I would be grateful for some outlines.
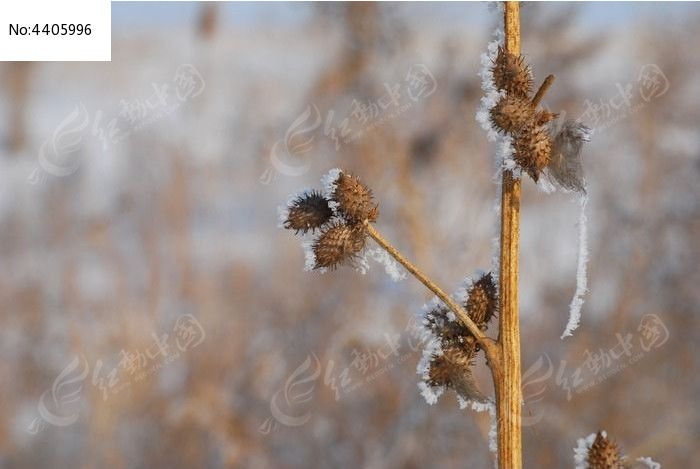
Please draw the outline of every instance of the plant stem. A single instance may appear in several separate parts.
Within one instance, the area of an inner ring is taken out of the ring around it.
[[[421,271],[409,261],[388,241],[367,221],[364,222],[369,235],[398,262],[403,266],[417,279],[430,290],[444,303],[450,308],[457,317],[469,330],[485,351],[491,363],[497,360],[497,353],[495,343],[491,338],[487,337],[471,319],[465,310],[457,303],[425,274]]]
[[[554,81],[555,77],[553,74],[547,76],[534,97],[531,102],[533,107],[537,107],[543,98],[549,88],[550,88]]]
[[[521,188],[521,180],[514,178],[511,170],[504,170],[502,182],[500,275],[500,287],[499,292],[500,306],[498,347],[500,352],[499,366],[492,368],[496,398],[498,445],[498,461],[500,469],[522,469],[522,448],[521,433],[522,405],[519,322],[518,301],[518,268]],[[505,26],[505,46],[507,51],[516,55],[520,55],[520,26],[519,3],[515,1],[506,1],[505,6],[504,22]]]

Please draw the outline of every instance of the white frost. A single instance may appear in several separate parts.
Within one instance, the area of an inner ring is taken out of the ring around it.
[[[442,349],[439,341],[433,336],[427,343],[420,361],[417,367],[417,373],[421,376],[422,380],[418,384],[421,394],[429,405],[435,404],[440,396],[444,393],[445,389],[443,386],[430,386],[425,381],[429,378],[430,368],[430,362],[434,356],[440,356],[442,353]]]
[[[385,271],[395,283],[405,279],[407,275],[405,271],[391,256],[388,252],[381,248],[367,249],[358,262],[356,269],[357,270],[364,275],[369,269],[369,264],[368,259],[372,259],[378,263],[383,264]]]
[[[323,195],[329,202],[328,204],[334,214],[337,214],[338,203],[332,200],[332,198],[336,188],[336,182],[342,170],[338,168],[335,168],[328,171],[321,179],[321,183],[323,190]]]
[[[641,458],[637,458],[637,461],[645,465],[650,469],[661,469],[661,465],[650,458],[648,457],[639,457]]]
[[[593,433],[584,438],[577,439],[577,445],[574,449],[574,455],[575,469],[586,469],[588,453],[589,449],[595,440],[597,433]],[[602,435],[607,438],[607,433],[604,431],[601,431]]]
[[[432,387],[427,384],[423,381],[420,381],[418,384],[419,389],[421,390],[421,394],[429,405],[433,405],[436,404],[439,398],[444,392],[444,387]]]
[[[483,402],[466,400],[460,397],[458,397],[460,409],[470,408],[477,412],[488,412],[490,417],[490,428],[488,436],[489,442],[489,449],[494,455],[497,451],[497,427],[496,408],[494,402],[490,400]],[[495,462],[497,466],[497,461],[495,461]]]
[[[496,39],[488,44],[486,52],[482,53],[480,58],[481,66],[479,73],[481,80],[481,87],[484,92],[484,96],[480,99],[480,105],[476,113],[476,119],[486,133],[488,141],[496,143],[496,161],[499,173],[503,169],[513,170],[513,178],[520,178],[520,172],[513,158],[512,138],[509,136],[500,135],[497,130],[493,126],[490,117],[490,111],[497,103],[501,97],[505,96],[505,92],[497,89],[494,83],[492,67],[498,55],[498,48],[504,44],[504,31],[498,28],[494,33]]]
[[[544,177],[540,177],[537,182],[536,186],[539,191],[546,194],[550,194],[556,192],[556,188],[548,178]]]
[[[486,130],[488,140],[492,142],[496,142],[498,138],[498,132],[493,128],[490,118],[490,111],[504,94],[496,89],[493,78],[492,66],[497,57],[499,46],[503,44],[503,32],[499,29],[494,33],[498,38],[487,45],[487,52],[482,53],[480,57],[481,67],[479,74],[481,81],[481,85],[484,95],[480,101],[480,106],[477,111],[476,115],[476,119],[481,125],[485,132]]]
[[[460,285],[457,290],[453,293],[452,297],[457,303],[462,305],[466,303],[469,297],[469,290],[473,287],[474,283],[473,279],[477,279],[484,275],[484,271],[477,271],[473,277],[465,277]]]
[[[572,300],[570,304],[569,318],[565,330],[560,338],[571,336],[574,330],[579,326],[581,315],[581,309],[584,302],[584,296],[587,291],[587,264],[589,256],[588,250],[587,229],[587,219],[585,214],[585,210],[588,200],[587,195],[583,194],[580,199],[580,211],[578,227],[578,250],[577,273],[576,289]]]
[[[315,254],[312,249],[313,241],[303,241],[301,245],[304,251],[305,259],[305,264],[304,271],[312,271],[316,263],[316,258]]]
[[[278,228],[284,228],[284,223],[287,219],[289,215],[289,211],[295,201],[300,198],[304,197],[308,195],[312,192],[312,188],[304,188],[288,197],[285,204],[278,206],[277,210],[278,216]]]
[[[520,172],[513,159],[512,137],[500,135],[493,126],[490,117],[490,111],[504,94],[496,89],[493,78],[492,66],[498,55],[498,48],[504,44],[504,32],[498,28],[494,33],[496,39],[488,44],[487,51],[481,54],[481,68],[479,74],[484,95],[481,99],[480,105],[476,113],[476,119],[486,133],[489,141],[496,143],[495,160],[496,173],[494,177],[497,193],[494,208],[495,225],[494,230],[495,234],[492,240],[493,255],[490,270],[497,288],[499,284],[500,262],[501,195],[502,173],[504,169],[514,170],[512,175],[516,178],[520,178]]]

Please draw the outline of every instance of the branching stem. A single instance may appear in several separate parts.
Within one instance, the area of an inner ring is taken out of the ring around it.
[[[376,242],[417,279],[438,297],[444,303],[448,306],[460,321],[464,324],[486,352],[490,364],[497,362],[498,356],[495,347],[495,341],[485,335],[471,319],[463,307],[462,307],[425,274],[409,261],[388,241],[367,221],[364,222],[368,233]]]

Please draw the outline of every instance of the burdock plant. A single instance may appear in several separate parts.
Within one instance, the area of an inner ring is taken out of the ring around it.
[[[394,277],[402,275],[392,262],[396,261],[436,296],[422,311],[425,349],[418,370],[423,397],[432,404],[448,389],[456,393],[461,406],[490,412],[492,416],[492,448],[498,452],[498,464],[501,469],[521,469],[521,421],[522,403],[518,298],[518,248],[522,175],[526,174],[543,190],[576,193],[581,197],[581,207],[577,287],[570,309],[570,318],[563,336],[570,335],[577,326],[586,286],[586,259],[585,216],[586,186],[581,164],[581,151],[591,132],[582,122],[560,119],[558,114],[539,107],[555,77],[550,74],[533,95],[533,70],[520,54],[519,6],[517,2],[505,2],[504,29],[482,57],[482,86],[485,92],[477,118],[497,146],[496,159],[500,192],[498,208],[499,230],[493,262],[489,269],[465,280],[453,295],[448,294],[385,239],[375,227],[379,216],[379,208],[372,191],[359,177],[344,170],[334,169],[322,178],[322,190],[305,190],[291,197],[280,210],[281,226],[302,235],[310,233],[314,238],[306,244],[306,269],[325,272],[344,265],[365,269],[367,255],[383,260]],[[577,449],[577,464],[583,469],[619,469],[623,463],[616,446],[601,432],[583,441]],[[482,350],[491,371],[495,393],[494,399],[483,396],[472,377],[476,355]],[[497,339],[487,337],[486,332],[496,316],[498,320]],[[369,237],[378,244],[379,250],[367,250]]]
[[[577,446],[574,450],[575,469],[630,469],[643,466],[649,469],[660,469],[660,464],[655,462],[647,457],[639,457],[635,459],[627,455],[623,455],[620,447],[617,442],[611,439],[605,431],[599,431],[584,438],[580,438],[577,442]]]

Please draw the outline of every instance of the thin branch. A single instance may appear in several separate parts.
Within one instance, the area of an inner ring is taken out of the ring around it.
[[[467,327],[470,332],[482,346],[487,353],[490,363],[497,361],[497,356],[494,351],[495,342],[484,334],[468,315],[466,311],[426,275],[410,262],[367,221],[364,222],[369,235],[398,262],[403,266],[417,279],[430,290],[444,303],[448,306],[462,323]]]
[[[551,74],[546,77],[544,81],[538,90],[532,101],[532,106],[537,107],[543,98],[546,93],[553,83],[555,79],[555,75]]]

